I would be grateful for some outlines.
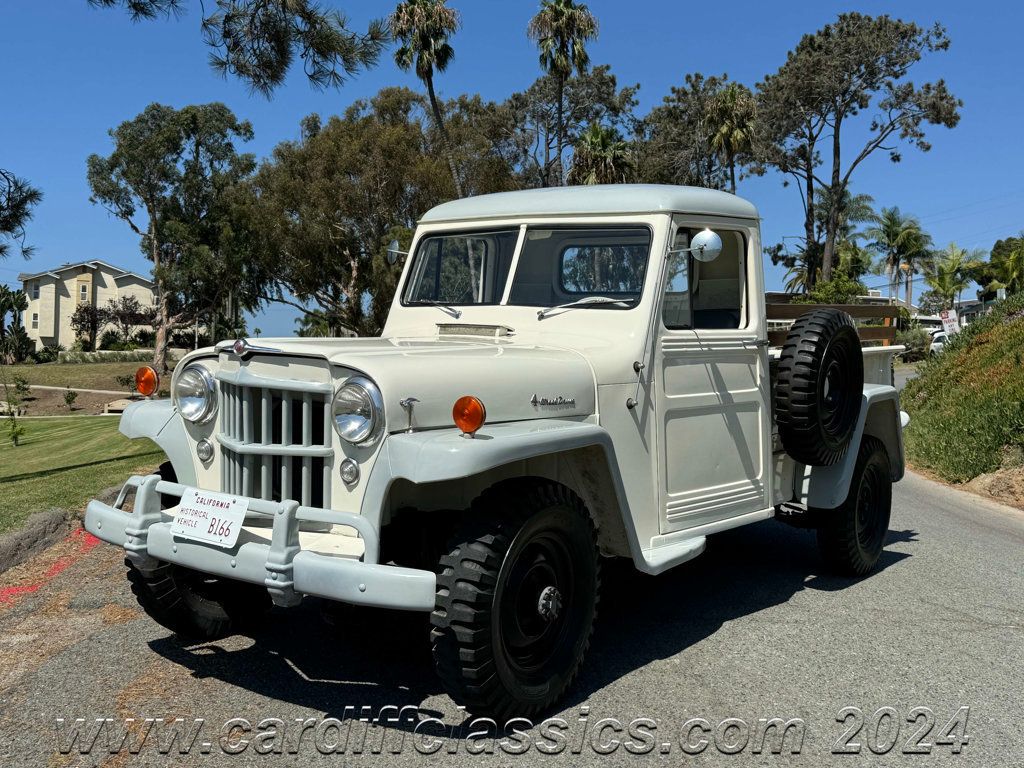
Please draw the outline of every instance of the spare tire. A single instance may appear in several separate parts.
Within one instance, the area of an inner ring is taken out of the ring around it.
[[[852,318],[846,313],[830,307],[810,311],[799,317],[790,329],[779,360],[775,400],[777,425],[784,449],[795,460],[806,465],[823,466],[835,464],[845,455],[858,421],[862,402],[864,371],[860,340]]]

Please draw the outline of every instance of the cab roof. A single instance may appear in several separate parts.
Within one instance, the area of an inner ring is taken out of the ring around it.
[[[622,184],[557,187],[489,194],[450,201],[432,208],[420,220],[424,223],[519,217],[567,215],[585,215],[674,212],[726,216],[751,219],[758,219],[757,210],[752,203],[727,192],[697,187],[645,184]]]

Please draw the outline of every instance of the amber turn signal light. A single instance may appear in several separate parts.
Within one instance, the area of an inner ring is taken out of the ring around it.
[[[468,395],[459,398],[454,404],[452,414],[455,425],[466,435],[472,435],[482,427],[486,418],[486,410],[484,404],[478,397]]]
[[[148,397],[154,394],[158,391],[159,383],[159,376],[156,370],[150,366],[143,366],[136,371],[135,378],[135,387],[137,392],[142,395]]]

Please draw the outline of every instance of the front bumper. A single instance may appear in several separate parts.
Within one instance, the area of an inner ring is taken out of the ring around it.
[[[113,506],[94,500],[87,505],[84,527],[97,538],[124,548],[127,558],[142,571],[153,569],[161,560],[217,576],[266,586],[276,605],[291,606],[301,601],[303,595],[312,595],[344,602],[386,608],[428,611],[434,609],[436,578],[434,572],[379,564],[379,536],[369,520],[354,513],[300,506],[296,501],[275,502],[251,498],[248,517],[263,526],[243,528],[235,547],[228,549],[172,536],[170,530],[175,508],[161,510],[161,495],[180,498],[187,487],[152,475],[129,477]],[[325,554],[300,547],[300,522],[307,522],[352,527],[362,542],[362,554]],[[136,491],[132,512],[122,509],[131,490]]]

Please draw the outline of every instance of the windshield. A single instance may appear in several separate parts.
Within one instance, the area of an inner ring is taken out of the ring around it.
[[[509,292],[509,305],[548,307],[578,302],[589,297],[607,297],[616,301],[582,302],[579,306],[606,309],[629,309],[639,301],[650,252],[651,230],[642,226],[608,226],[598,227],[555,226],[528,228]],[[416,250],[402,302],[408,305],[441,303],[453,306],[500,303],[508,280],[519,232],[518,228],[485,232],[445,233],[423,237]]]
[[[453,305],[498,304],[502,298],[519,233],[518,228],[491,232],[449,233],[424,237],[417,248],[409,281],[404,296],[405,304],[439,304]]]
[[[595,302],[587,306],[606,308],[629,308],[639,300],[651,245],[651,231],[645,227],[555,227],[529,229],[513,281],[509,304],[548,307],[574,302],[587,297],[600,296],[623,300],[619,304]]]

